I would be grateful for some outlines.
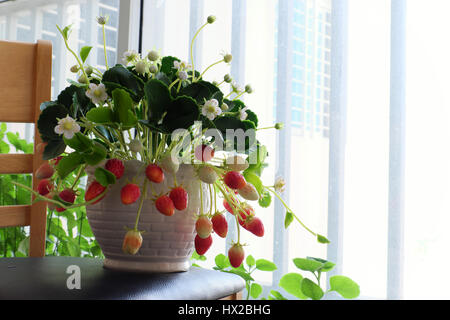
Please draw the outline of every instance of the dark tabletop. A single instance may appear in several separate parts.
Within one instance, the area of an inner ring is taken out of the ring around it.
[[[103,268],[103,260],[87,258],[57,257],[28,258],[0,258],[0,299],[89,299],[97,300],[102,299],[142,300],[146,299],[167,300],[192,300],[219,299],[240,291],[246,286],[243,279],[233,274],[195,267],[186,272],[159,274],[132,273],[115,271]],[[77,283],[75,277],[77,273],[69,268],[69,274],[67,271],[69,266],[78,266],[80,273],[80,289],[68,289],[67,283],[73,286]]]

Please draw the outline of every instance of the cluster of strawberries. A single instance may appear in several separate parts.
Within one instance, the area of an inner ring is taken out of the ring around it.
[[[211,185],[222,193],[224,198],[223,205],[226,210],[235,217],[241,227],[259,237],[264,236],[264,226],[260,218],[256,216],[253,207],[246,202],[240,200],[239,195],[243,200],[255,201],[259,200],[259,194],[252,184],[248,183],[241,172],[248,168],[248,163],[238,156],[226,160],[225,165],[226,170],[207,164],[214,156],[214,149],[206,145],[199,145],[194,152],[195,157],[203,163],[195,168],[199,179],[204,183]],[[227,220],[223,213],[219,211],[212,213],[212,207],[209,213],[200,212],[197,216],[195,226],[196,235],[194,241],[196,252],[200,255],[205,254],[213,244],[212,233],[216,233],[219,237],[226,238],[228,231],[228,225]],[[153,200],[157,211],[166,216],[172,216],[176,210],[183,211],[188,207],[188,192],[181,186],[177,186],[176,182],[174,187],[165,194],[153,195]],[[61,156],[49,162],[44,163],[36,172],[36,177],[41,180],[38,186],[38,193],[51,199],[56,195],[53,191],[55,187],[52,178]],[[165,179],[163,168],[175,174],[178,169],[162,164],[151,163],[146,166],[145,173],[148,182],[157,184],[162,183]],[[136,254],[142,244],[142,233],[135,228],[128,231],[123,242],[123,251],[130,254]],[[141,189],[136,183],[127,181],[121,190],[121,200],[124,205],[134,204],[141,196]],[[85,201],[94,204],[102,200],[106,194],[106,187],[95,180],[89,184],[85,193]],[[231,246],[228,252],[229,261],[234,268],[240,266],[245,256],[243,246],[239,240]],[[125,167],[121,159],[110,159],[105,163],[104,168],[114,174],[117,180],[123,177]],[[58,193],[59,198],[67,203],[74,203],[77,195],[74,190],[68,188]],[[59,212],[66,210],[49,202]]]
[[[45,162],[37,169],[35,173],[35,177],[40,180],[40,181],[37,187],[37,190],[39,194],[48,198],[49,199],[53,199],[56,194],[54,181],[53,177],[55,169],[59,162],[62,158],[62,155],[56,158]],[[73,204],[77,196],[76,192],[72,189],[66,188],[57,194],[61,200],[68,204]],[[47,202],[49,209],[55,210],[59,212],[65,211],[65,209],[51,202]]]

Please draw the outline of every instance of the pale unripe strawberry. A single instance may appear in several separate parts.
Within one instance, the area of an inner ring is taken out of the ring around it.
[[[135,140],[131,140],[129,144],[129,147],[132,152],[136,152],[136,153],[140,152],[143,148],[143,146],[142,142],[138,139],[133,139]]]
[[[176,158],[174,160],[170,154],[166,156],[159,161],[159,166],[164,170],[170,173],[175,174],[179,169],[179,164]]]
[[[201,181],[208,184],[212,184],[217,181],[218,177],[218,176],[214,170],[214,169],[208,166],[201,166],[197,171],[197,175]]]
[[[238,190],[239,195],[241,195],[244,199],[252,201],[256,201],[259,199],[259,195],[256,189],[252,184],[247,182],[247,184],[242,188]]]
[[[195,226],[196,231],[198,236],[203,239],[208,238],[211,233],[213,229],[213,225],[209,218],[205,215],[201,215],[197,220]]]
[[[236,156],[231,156],[226,159],[225,163],[230,170],[233,171],[242,171],[246,170],[249,166],[249,163],[243,158],[239,156],[235,155]]]
[[[47,162],[45,162],[36,170],[35,175],[37,179],[46,179],[50,178],[53,174],[54,172],[54,168]]]
[[[124,253],[129,254],[135,255],[139,250],[142,244],[143,240],[142,236],[140,232],[136,230],[129,230],[126,234],[123,241],[122,250]]]

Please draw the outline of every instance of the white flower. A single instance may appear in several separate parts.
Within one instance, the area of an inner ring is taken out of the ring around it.
[[[103,103],[107,100],[108,96],[107,92],[106,94],[106,89],[104,84],[102,83],[98,85],[94,83],[89,83],[89,88],[86,92],[86,96],[90,98],[93,103],[96,104],[103,105]]]
[[[231,54],[224,51],[222,51],[221,54],[224,58],[223,60],[225,63],[230,64],[230,63],[232,60],[233,56]]]
[[[210,120],[215,120],[213,119],[222,113],[222,111],[218,105],[218,101],[216,99],[212,99],[207,101],[206,101],[202,109],[202,114]]]
[[[285,181],[282,177],[278,177],[275,181],[274,187],[276,192],[281,193],[283,193],[285,191],[285,187],[286,183]]]
[[[126,51],[123,55],[123,62],[127,64],[136,60],[139,56],[139,54],[134,50],[128,50],[130,51]]]
[[[239,111],[239,119],[242,121],[246,120],[248,116],[248,115],[245,111],[249,108],[247,107],[244,108],[240,110]]]
[[[65,139],[72,139],[75,133],[79,132],[80,131],[80,127],[76,122],[74,119],[67,115],[66,118],[61,119],[58,121],[58,125],[54,128],[55,133],[60,134],[64,134]]]
[[[188,63],[184,61],[176,61],[178,60],[174,61],[174,68],[178,70],[178,71],[182,71],[193,67]]]

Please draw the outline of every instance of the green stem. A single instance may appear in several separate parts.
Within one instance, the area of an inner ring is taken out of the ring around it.
[[[89,84],[89,80],[84,68],[84,66],[81,62],[76,53],[71,49],[70,48],[68,44],[67,40],[64,36],[62,31],[58,25],[56,26],[59,31],[63,37],[64,42],[67,49],[73,55],[77,61],[78,65],[79,65],[81,70],[82,70],[83,74],[86,78],[86,79]]]
[[[181,80],[178,78],[170,84],[168,88],[169,90],[170,91],[173,86]]]
[[[196,38],[200,32],[208,23],[207,21],[205,24],[201,26],[195,34],[192,40],[191,39],[190,50],[190,54],[192,69],[192,82],[196,81],[195,80],[195,70],[193,52],[193,46]]]
[[[281,197],[279,194],[270,188],[268,187],[266,187],[266,189],[273,193],[282,203],[287,210],[292,213],[293,217],[299,222],[302,227],[316,237],[317,237],[317,233],[314,232],[305,225],[293,212]]]
[[[105,29],[105,25],[103,23],[102,27],[103,35],[103,42],[104,52],[105,60],[105,64],[107,71],[109,68],[107,58],[106,41]]]
[[[237,243],[240,243],[240,226],[238,218],[239,214],[239,212],[237,212],[236,207],[233,205],[232,205],[234,202],[230,200],[227,193],[223,189],[218,182],[216,182],[214,183],[221,192],[223,195],[226,201],[229,203],[232,210],[234,214],[236,220],[237,230]]]
[[[137,229],[139,221],[140,214],[143,206],[144,201],[147,195],[147,185],[148,181],[146,178],[144,181],[143,192],[141,196],[141,200],[140,201],[137,215],[135,223],[134,230],[137,231]]]
[[[235,100],[241,96],[246,92],[244,91],[240,93],[235,97],[232,99]]]
[[[80,167],[74,182],[71,187],[71,189],[73,189],[77,183],[81,176],[84,171],[85,167],[86,169],[86,164],[85,164]]]
[[[212,64],[205,69],[199,77],[200,78],[202,78],[205,73],[212,67],[224,61],[223,59],[220,60]]]

